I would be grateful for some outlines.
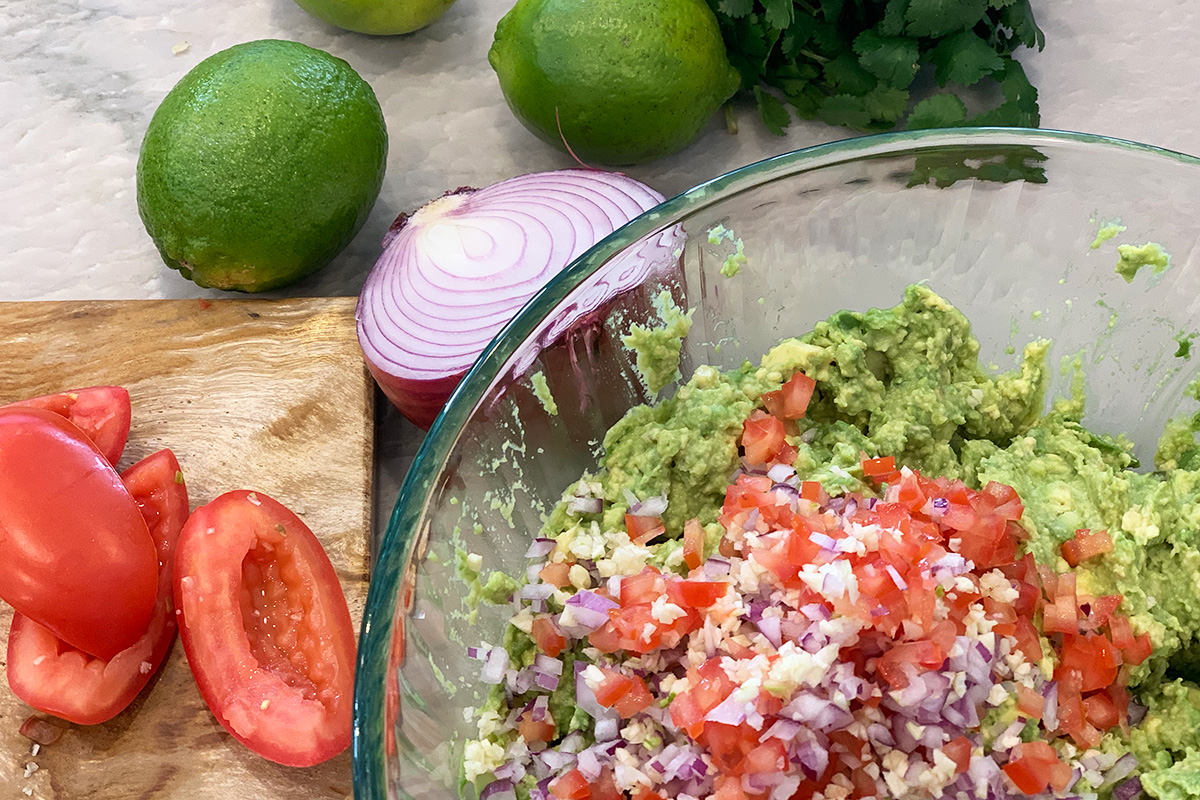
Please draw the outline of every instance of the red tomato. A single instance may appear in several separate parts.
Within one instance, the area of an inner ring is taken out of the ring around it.
[[[550,657],[557,658],[566,647],[567,641],[558,629],[550,615],[540,615],[533,620],[530,635],[540,650]]]
[[[552,780],[548,786],[549,793],[560,800],[585,800],[591,796],[591,791],[587,780],[578,769],[573,769]]]
[[[55,413],[68,419],[97,446],[111,464],[115,465],[120,458],[129,435],[131,423],[131,405],[128,391],[122,387],[112,386],[96,386],[22,400],[0,408],[19,407],[37,408]]]
[[[539,579],[558,588],[563,588],[570,585],[569,574],[571,564],[561,563],[549,563],[539,571]]]
[[[289,766],[311,766],[342,752],[350,742],[355,641],[352,621],[337,575],[319,541],[298,517],[267,495],[235,490],[194,511],[180,536],[175,561],[175,603],[180,612],[180,632],[187,658],[201,693],[217,720],[237,739],[264,758]]]
[[[108,661],[94,658],[62,641],[49,630],[21,614],[14,614],[8,642],[7,673],[11,689],[23,702],[39,710],[79,724],[100,724],[122,712],[144,687],[170,650],[177,627],[174,613],[172,571],[175,543],[189,513],[188,497],[177,460],[170,450],[162,450],[133,465],[121,477],[148,524],[159,558],[158,594],[149,628],[135,644]]]
[[[708,608],[725,595],[728,587],[727,583],[716,581],[684,581],[672,580],[667,585],[668,595],[672,602],[685,609],[692,608]]]
[[[964,736],[960,736],[955,739],[945,744],[942,749],[943,754],[956,763],[956,774],[960,774],[967,771],[970,761],[972,745],[970,741]]]
[[[555,735],[556,727],[552,717],[547,711],[541,721],[533,721],[531,710],[522,715],[518,720],[518,734],[529,744],[549,742]]]
[[[778,455],[785,444],[785,434],[783,423],[777,418],[760,411],[754,411],[743,424],[742,444],[747,462],[753,464],[765,464]]]
[[[650,516],[638,516],[630,514],[625,514],[625,523],[628,537],[636,544],[645,544],[665,531],[661,518]]]
[[[1085,561],[1113,551],[1114,547],[1111,537],[1108,532],[1103,530],[1094,532],[1084,529],[1076,531],[1075,538],[1064,542],[1061,547],[1061,554],[1068,564],[1072,568]]]
[[[21,613],[52,631],[57,637],[86,652],[109,660],[139,640],[146,630],[154,607],[158,572],[155,548],[141,513],[104,454],[64,417],[41,409],[16,407],[0,410],[0,553],[0,596]]]
[[[705,533],[697,518],[692,518],[685,523],[684,530],[683,560],[690,570],[703,566]]]
[[[816,385],[814,380],[803,373],[797,372],[782,386],[780,390],[764,393],[762,397],[763,404],[771,415],[784,420],[796,420],[804,417]]]

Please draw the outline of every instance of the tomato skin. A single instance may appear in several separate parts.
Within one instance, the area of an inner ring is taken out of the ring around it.
[[[170,450],[162,450],[133,465],[121,476],[150,528],[160,562],[158,594],[149,628],[136,643],[106,662],[93,658],[59,639],[46,628],[19,613],[14,614],[8,642],[7,661],[8,681],[15,695],[31,707],[78,724],[92,725],[104,722],[122,712],[147,684],[168,653],[174,641],[177,626],[174,612],[172,570],[175,544],[189,513],[187,489],[176,477],[181,474],[178,462]]]
[[[42,625],[69,644],[95,656],[110,659],[139,640],[147,628],[154,607],[158,574],[157,555],[143,516],[103,453],[64,416],[36,408],[15,407],[0,410],[0,553],[0,596],[19,612]]]
[[[192,513],[180,536],[176,554],[174,592],[183,646],[200,692],[217,720],[233,736],[260,756],[287,766],[311,766],[339,754],[350,744],[355,643],[353,624],[336,572],[317,538],[295,514],[264,494],[241,490],[224,494]],[[269,606],[256,619],[250,608],[260,589],[268,599],[283,594],[282,602]],[[297,620],[288,615],[298,602],[308,611]],[[297,644],[306,641],[313,644],[308,649]]]
[[[96,444],[110,464],[115,466],[120,459],[130,432],[132,412],[130,398],[127,390],[118,386],[95,386],[22,400],[0,408],[21,407],[30,407],[52,412],[68,419],[89,439]]]

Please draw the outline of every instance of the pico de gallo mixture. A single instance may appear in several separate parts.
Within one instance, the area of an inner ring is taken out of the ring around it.
[[[473,718],[479,735],[464,745],[462,781],[484,800],[783,800],[1079,798],[1187,797],[1199,795],[1200,694],[1189,671],[1195,630],[1195,522],[1190,504],[1200,489],[1181,421],[1160,444],[1160,470],[1136,473],[1129,443],[1086,431],[1079,398],[1064,399],[1043,415],[1045,343],[1031,343],[1018,370],[995,378],[978,365],[978,348],[962,315],[930,290],[914,286],[896,308],[859,314],[843,313],[732,374],[701,368],[673,399],[635,411],[610,432],[599,472],[575,483],[528,549],[529,570],[506,599],[513,612],[503,640],[468,649],[491,693]],[[647,458],[627,458],[640,445]]]

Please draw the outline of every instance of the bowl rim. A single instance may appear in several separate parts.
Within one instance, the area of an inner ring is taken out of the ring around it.
[[[495,336],[458,385],[431,426],[405,476],[375,558],[360,631],[354,687],[352,751],[354,798],[387,798],[387,766],[383,743],[385,707],[380,678],[386,671],[401,579],[412,556],[413,535],[425,512],[437,477],[459,440],[466,422],[519,344],[532,334],[544,317],[577,286],[623,248],[660,228],[663,220],[677,219],[695,208],[720,200],[778,170],[779,177],[864,158],[914,153],[942,147],[994,145],[1002,146],[1073,145],[1093,146],[1172,160],[1184,165],[1200,167],[1199,157],[1157,146],[1095,134],[1059,130],[993,127],[906,131],[854,137],[798,149],[747,164],[699,184],[668,199],[625,224],[574,260],[541,288]]]

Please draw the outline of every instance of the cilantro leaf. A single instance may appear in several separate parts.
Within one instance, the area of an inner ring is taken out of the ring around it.
[[[919,65],[919,47],[915,40],[897,36],[884,36],[873,30],[868,30],[859,35],[854,41],[853,50],[859,57],[859,63],[870,73],[885,83],[896,88],[903,89],[909,86],[916,75]]]
[[[911,36],[941,37],[956,31],[972,28],[987,11],[987,0],[912,0],[904,16],[907,22],[906,31]]]
[[[879,32],[884,35],[891,36],[897,36],[903,34],[906,26],[906,16],[910,0],[888,0],[883,18],[879,24]]]
[[[989,7],[996,9],[1000,9],[1013,4],[1017,0],[989,0]]]
[[[1040,124],[1040,113],[1037,101],[1038,94],[1036,89],[1029,80],[1021,64],[1008,56],[1005,60],[1004,78],[1001,82],[1001,89],[1006,101],[995,109],[978,115],[970,121],[973,125],[986,126],[1036,127]]]
[[[769,131],[774,134],[782,136],[791,119],[787,109],[779,99],[769,92],[763,90],[761,86],[754,86],[754,93],[762,120]]]
[[[842,94],[827,97],[820,104],[817,114],[819,118],[830,124],[866,130],[891,128],[903,114],[907,106],[908,92],[904,90],[881,86],[861,96]]]
[[[939,93],[931,96],[917,103],[909,114],[906,127],[910,130],[929,128],[954,127],[966,124],[967,110],[962,100],[950,93]]]
[[[1001,9],[999,13],[999,24],[1012,31],[1016,39],[1025,46],[1031,48],[1036,47],[1039,51],[1045,48],[1045,36],[1036,23],[1029,0],[1015,0],[1012,4]]]
[[[840,93],[854,95],[863,95],[875,88],[878,83],[876,77],[866,70],[850,52],[846,52],[835,59],[826,63],[823,68],[823,74],[830,87],[836,90]]]
[[[754,0],[719,0],[718,9],[720,12],[732,18],[739,18],[747,16],[753,11],[755,5]]]
[[[793,20],[794,5],[793,0],[762,0],[765,7],[765,12],[764,16],[767,24],[774,28],[781,30],[787,29]]]
[[[929,57],[936,69],[935,75],[939,85],[944,86],[950,81],[964,86],[970,86],[993,73],[1004,69],[1005,64],[1000,55],[995,52],[994,48],[969,29],[953,35],[941,41],[931,52]]]

